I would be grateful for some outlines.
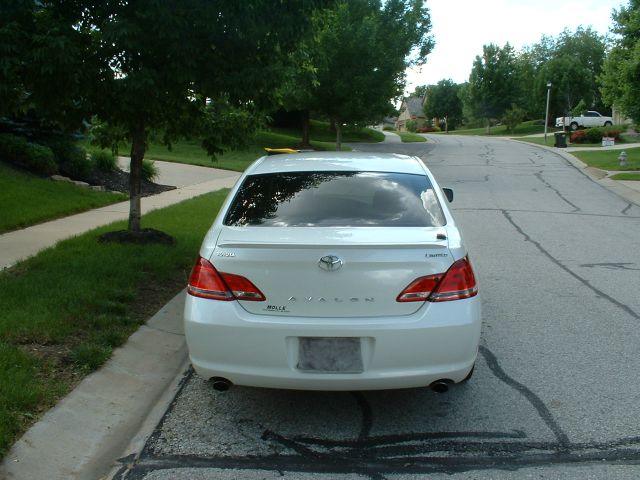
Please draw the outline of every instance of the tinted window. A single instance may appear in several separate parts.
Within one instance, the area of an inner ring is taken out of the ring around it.
[[[373,172],[291,172],[287,173],[252,175],[247,177],[235,196],[224,221],[225,225],[235,226],[248,225],[293,227],[302,226],[439,226],[446,224],[439,202],[427,177],[422,175]]]

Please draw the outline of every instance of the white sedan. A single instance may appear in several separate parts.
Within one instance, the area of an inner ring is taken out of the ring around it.
[[[477,355],[481,324],[481,316],[477,282],[463,242],[447,203],[453,192],[441,189],[419,158],[391,154],[313,153],[261,157],[245,171],[225,202],[205,238],[189,280],[184,319],[190,359],[196,372],[220,390],[236,385],[305,390],[355,390],[388,389],[430,386],[439,393],[471,376]]]

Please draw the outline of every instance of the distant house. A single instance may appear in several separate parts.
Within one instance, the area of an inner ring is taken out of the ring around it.
[[[383,118],[382,127],[385,128],[391,128],[391,129],[395,128],[397,120],[397,117],[393,117],[387,116]]]
[[[423,109],[423,97],[408,97],[403,100],[400,109],[400,113],[395,125],[398,131],[407,131],[406,122],[410,120],[416,121],[420,127],[425,124],[426,118]]]

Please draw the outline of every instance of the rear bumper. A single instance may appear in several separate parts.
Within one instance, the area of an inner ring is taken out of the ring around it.
[[[479,295],[469,299],[438,303],[427,303],[413,315],[396,317],[352,318],[316,318],[255,315],[248,313],[236,302],[221,302],[187,296],[185,307],[185,332],[191,361],[197,373],[205,378],[223,377],[238,385],[274,388],[312,390],[368,390],[406,388],[426,386],[437,380],[445,379],[457,382],[463,380],[475,363],[481,327]],[[363,371],[359,373],[320,373],[298,370],[299,337],[355,337],[360,339]]]

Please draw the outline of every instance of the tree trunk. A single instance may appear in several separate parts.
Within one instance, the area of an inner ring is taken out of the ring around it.
[[[490,132],[490,120],[488,117],[486,120],[486,133],[489,134]]]
[[[130,162],[130,210],[129,215],[128,230],[132,232],[140,232],[141,228],[141,191],[142,163],[145,151],[146,135],[144,125],[138,125],[132,131],[131,161]]]
[[[341,151],[342,135],[342,127],[340,119],[337,116],[334,121],[336,132],[336,151]]]
[[[302,135],[302,141],[301,145],[304,147],[310,147],[310,114],[309,110],[303,110],[301,113]]]
[[[446,116],[444,117],[445,123],[445,133],[448,133],[448,116]]]

